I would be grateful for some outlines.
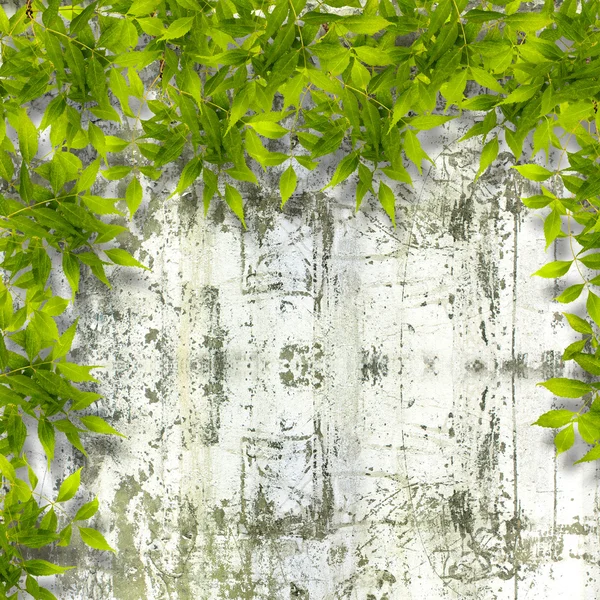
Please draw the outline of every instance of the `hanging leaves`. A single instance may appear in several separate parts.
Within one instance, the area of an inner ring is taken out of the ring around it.
[[[297,176],[295,171],[291,165],[281,174],[280,181],[281,208],[285,207],[284,206],[295,190],[297,185]]]
[[[227,203],[231,209],[241,222],[245,229],[246,228],[245,219],[244,221],[243,202],[242,197],[240,193],[237,189],[230,185],[226,183],[225,198]]]

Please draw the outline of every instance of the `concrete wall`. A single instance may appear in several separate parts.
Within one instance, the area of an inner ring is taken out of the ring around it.
[[[555,460],[551,432],[529,426],[539,414],[551,408],[553,397],[536,382],[568,371],[560,362],[561,349],[573,338],[553,301],[553,284],[530,276],[544,261],[541,220],[521,207],[517,198],[531,193],[502,153],[495,168],[474,185],[479,145],[454,142],[472,123],[461,121],[435,133],[428,142],[437,164],[415,178],[415,191],[398,186],[398,229],[394,229],[372,199],[355,215],[353,182],[322,194],[326,173],[307,173],[282,214],[277,207],[277,180],[263,176],[264,189],[246,193],[248,232],[219,204],[204,218],[196,192],[166,201],[170,189],[152,184],[126,244],[152,271],[113,270],[111,292],[90,277],[83,282],[77,308],[80,319],[77,360],[107,366],[99,375],[105,399],[95,410],[128,436],[127,440],[88,437],[89,460],[65,450],[62,465],[69,470],[86,463],[85,486],[99,493],[102,508],[94,523],[119,551],[115,557],[76,546],[53,557],[79,566],[57,582],[55,590],[60,599],[121,600],[262,599],[360,600],[597,598],[600,591],[597,465],[570,466],[584,451],[579,447]]]

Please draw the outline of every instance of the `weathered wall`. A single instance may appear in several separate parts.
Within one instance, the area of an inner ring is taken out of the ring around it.
[[[265,179],[264,191],[247,195],[248,232],[218,205],[204,218],[195,193],[165,202],[167,189],[152,186],[126,243],[153,272],[114,271],[112,292],[86,278],[79,300],[78,360],[107,366],[99,375],[106,398],[96,410],[129,437],[125,440],[90,437],[85,484],[91,490],[99,490],[102,509],[95,523],[119,551],[115,557],[77,547],[60,558],[80,567],[56,583],[59,598],[100,600],[283,599],[488,599],[597,598],[600,587],[597,465],[570,466],[582,448],[554,460],[551,433],[529,425],[552,404],[552,396],[535,383],[563,372],[559,353],[571,336],[552,301],[551,283],[529,277],[544,261],[539,217],[523,212],[517,198],[528,193],[506,157],[474,186],[478,144],[454,144],[469,122],[444,129],[429,141],[437,166],[416,179],[416,191],[399,188],[399,225],[395,231],[373,201],[356,215],[351,182],[334,193],[318,193],[325,175],[309,174],[282,214],[276,207],[276,180]],[[65,469],[82,464],[81,458],[65,452]]]

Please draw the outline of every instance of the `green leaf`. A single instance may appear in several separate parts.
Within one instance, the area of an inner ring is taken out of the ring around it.
[[[529,208],[536,209],[544,208],[550,204],[554,200],[552,198],[542,195],[537,195],[529,197],[522,198],[523,204]]]
[[[162,146],[157,153],[154,159],[154,167],[160,167],[171,162],[180,157],[185,143],[185,138],[179,134],[178,136],[173,138],[168,144]]]
[[[552,378],[536,385],[546,387],[551,393],[557,396],[571,398],[578,398],[583,396],[592,391],[592,387],[587,383],[577,380],[566,378]]]
[[[462,70],[452,76],[449,81],[448,81],[441,85],[440,91],[449,104],[460,104],[463,98],[467,80],[467,70]]]
[[[549,214],[546,218],[544,222],[544,232],[546,243],[546,251],[548,248],[561,233],[561,229],[562,223],[561,213],[555,208]]]
[[[4,33],[5,34],[9,34],[11,28],[9,20],[5,12],[4,8],[0,5],[0,32]]]
[[[50,315],[40,311],[35,311],[34,315],[31,321],[32,328],[37,332],[41,339],[58,340],[60,336],[58,330],[56,323]]]
[[[370,191],[374,194],[372,183],[373,173],[369,168],[360,162],[358,167],[359,181],[356,190],[356,211],[358,211],[367,192]]]
[[[405,118],[407,114],[415,102],[414,93],[415,88],[414,86],[401,94],[394,105],[392,117],[389,129],[391,130],[394,125],[400,120]]]
[[[586,267],[597,270],[600,270],[600,253],[594,253],[586,256],[580,257],[578,260],[583,263]]]
[[[33,251],[32,267],[32,271],[35,283],[42,288],[45,288],[52,266],[51,261],[46,251],[43,247],[38,247]]]
[[[429,130],[439,126],[446,122],[455,118],[454,116],[434,115],[420,115],[415,117],[411,117],[408,121],[410,125],[418,130]]]
[[[406,169],[400,165],[397,165],[398,168],[395,169],[391,167],[382,167],[381,170],[386,176],[395,181],[399,181],[407,184],[412,186],[412,180]]]
[[[14,173],[14,165],[10,157],[9,153],[4,150],[0,150],[0,177],[6,181],[10,183],[12,180]]]
[[[518,103],[527,101],[535,95],[541,88],[541,84],[534,85],[521,85],[511,93],[499,103],[501,105]]]
[[[361,61],[371,66],[386,66],[392,62],[390,56],[387,51],[378,48],[367,46],[361,46],[359,47],[354,47],[354,51]]]
[[[76,331],[77,319],[60,337],[58,342],[54,346],[49,357],[52,360],[63,357],[70,351]]]
[[[50,531],[43,531],[44,527],[43,524],[40,530],[33,533],[26,532],[26,533],[18,533],[16,539],[19,544],[30,548],[41,548],[50,544],[58,539],[58,535]],[[41,598],[44,596],[34,596]]]
[[[71,408],[76,411],[81,410],[87,408],[94,402],[103,397],[99,394],[91,392],[79,392],[73,402]],[[68,431],[67,436],[68,438]]]
[[[555,174],[543,167],[533,164],[528,165],[514,166],[512,168],[516,169],[523,176],[528,179],[535,181],[544,181]]]
[[[70,522],[60,533],[60,539],[56,546],[65,547],[69,545],[71,540],[72,532],[72,526]]]
[[[575,301],[579,297],[581,293],[584,288],[584,284],[575,284],[565,289],[560,295],[555,298],[557,302],[565,303],[569,303]]]
[[[23,561],[23,566],[26,572],[34,576],[48,576],[50,575],[61,574],[75,567],[72,566],[62,567],[41,559],[33,559],[31,560]]]
[[[74,518],[75,521],[82,520],[87,520],[94,516],[98,510],[99,504],[97,497],[80,507],[76,514]]]
[[[130,91],[124,76],[115,68],[111,68],[109,74],[109,84],[112,92],[119,101],[122,110],[125,115],[134,119],[135,116],[131,110],[129,104],[129,95]]]
[[[236,93],[232,103],[226,133],[246,114],[253,96],[253,88],[247,84],[246,86]]]
[[[265,137],[272,139],[276,139],[280,138],[289,133],[288,130],[276,123],[272,122],[264,121],[259,122],[250,122],[249,124],[256,132]]]
[[[584,462],[588,462],[600,459],[600,445],[597,445],[590,450],[580,459],[573,464],[578,464]]]
[[[395,196],[392,190],[384,182],[380,182],[378,193],[378,198],[380,203],[384,209],[386,213],[390,218],[394,227],[396,227],[395,214]]]
[[[76,256],[69,252],[64,252],[62,258],[62,267],[68,282],[72,290],[73,298],[78,290],[80,275],[80,266],[79,261]]]
[[[537,31],[546,27],[552,23],[553,19],[550,15],[537,12],[529,12],[525,13],[517,13],[504,17],[504,22],[514,28],[528,33]]]
[[[69,500],[73,498],[79,489],[80,485],[80,481],[81,473],[82,468],[80,468],[64,480],[60,487],[56,502],[64,502]]]
[[[358,61],[354,61],[351,71],[351,75],[352,81],[358,88],[363,90],[365,90],[371,79],[371,75],[368,69]]]
[[[96,530],[91,528],[78,527],[81,538],[84,543],[90,547],[94,549],[106,551],[110,551],[116,554],[116,550],[111,547],[106,541],[102,534]]]
[[[28,165],[38,152],[38,133],[36,128],[33,124],[25,111],[22,111],[17,121],[17,131],[19,142],[19,149],[24,161],[25,161]]]
[[[7,458],[2,454],[0,454],[0,471],[4,477],[13,483],[16,481],[16,473],[14,468]]]
[[[105,250],[105,253],[113,263],[124,266],[137,267],[147,270],[149,270],[148,268],[134,258],[130,253],[123,249],[117,249],[113,249]]]
[[[568,450],[573,446],[575,438],[574,429],[574,425],[570,424],[556,435],[554,441],[557,451],[557,455],[558,455]]]
[[[493,162],[496,158],[498,154],[499,150],[499,144],[497,138],[492,138],[484,147],[482,151],[479,168],[474,181],[477,181],[481,175]]]
[[[379,15],[359,15],[346,17],[336,22],[338,22],[350,31],[354,33],[372,35],[383,29],[391,23]]]
[[[114,435],[122,437],[126,437],[111,426],[103,419],[97,416],[84,416],[79,418],[80,420],[88,430],[97,433],[109,435]]]
[[[304,88],[306,78],[303,74],[298,74],[279,87],[279,92],[283,95],[284,99],[283,107],[298,106],[300,102],[300,96]]]
[[[285,154],[277,152],[271,152],[265,149],[259,137],[252,129],[248,128],[245,132],[245,149],[249,156],[255,160],[264,168],[268,166],[276,166],[286,161],[290,157]],[[246,172],[250,178],[249,180],[254,182],[254,174],[250,171]]]
[[[546,278],[557,278],[562,276],[566,274],[569,270],[573,262],[574,261],[554,261],[547,264],[533,274],[533,276],[538,276]]]
[[[309,156],[304,156],[298,155],[300,156],[294,156],[295,160],[303,167],[310,171],[314,170],[319,164],[318,161],[311,160]]]
[[[8,412],[7,431],[9,443],[14,456],[20,456],[25,441],[27,437],[27,428],[23,422],[22,417],[16,409],[9,412],[7,407],[5,410],[5,418]]]
[[[129,183],[127,187],[125,197],[126,201],[131,217],[135,214],[142,202],[143,193],[141,184],[135,176]]]
[[[280,189],[281,201],[281,208],[283,208],[288,200],[294,192],[296,188],[297,184],[297,176],[295,171],[291,165],[281,174],[279,185]]]
[[[136,17],[148,15],[153,12],[159,4],[160,4],[161,0],[135,0],[132,4],[127,13]]]
[[[81,51],[74,41],[71,41],[69,37],[65,39],[69,40],[65,45],[64,57],[71,71],[74,82],[79,88],[82,94],[86,92],[86,72],[85,59]]]
[[[120,152],[129,146],[130,142],[127,141],[112,135],[106,135],[105,138],[105,146],[107,152],[116,153]]]
[[[19,193],[23,201],[30,202],[33,198],[33,192],[34,190],[26,163],[23,161],[21,165],[20,172],[20,180]]]
[[[586,307],[589,315],[596,324],[596,325],[600,326],[600,298],[589,290],[586,305]]]
[[[489,111],[499,103],[499,96],[492,95],[486,94],[482,94],[471,98],[463,102],[462,103],[461,107],[468,110],[477,111],[481,110],[485,111]]]
[[[83,194],[81,198],[84,204],[92,211],[99,215],[112,214],[117,214],[121,216],[125,215],[115,208],[115,203],[118,199],[104,198],[104,197],[87,194]]]
[[[344,137],[344,133],[338,130],[336,133],[329,133],[320,137],[312,149],[311,156],[314,159],[335,152],[339,147]],[[371,109],[374,108],[372,103],[366,103],[370,108],[368,113],[366,109],[364,114],[369,114]],[[379,123],[379,118],[377,115],[377,120],[372,123]],[[374,129],[370,131],[373,133]]]
[[[175,39],[181,37],[190,31],[192,27],[194,21],[194,17],[184,17],[178,19],[174,21],[162,35],[162,39],[169,40]]]
[[[119,180],[127,176],[131,172],[132,168],[127,166],[122,166],[113,166],[101,171],[103,177],[109,180]]]
[[[121,118],[117,112],[112,106],[107,105],[102,107],[98,106],[94,106],[89,109],[92,114],[101,119],[109,121],[113,121],[119,123],[121,122]]]
[[[38,482],[38,478],[33,470],[28,464],[28,475],[32,491],[37,487]]]
[[[374,148],[379,148],[381,141],[381,117],[378,108],[374,103],[369,101],[364,103],[361,115],[363,121],[365,125],[367,139]],[[313,156],[315,153],[313,149]],[[399,139],[398,141],[398,147],[399,145]]]
[[[88,63],[86,73],[86,82],[90,90],[92,95],[98,103],[104,105],[108,103],[106,83],[106,74],[99,60],[94,57]]]
[[[74,382],[81,382],[86,381],[97,382],[97,379],[90,375],[90,370],[98,367],[80,365],[68,362],[57,363],[57,370],[67,379]]]
[[[422,160],[429,160],[433,165],[433,162],[422,148],[419,140],[412,130],[407,130],[405,133],[404,146],[403,148],[407,158],[413,162],[417,168],[420,174],[422,174],[422,168],[421,166]]]
[[[239,165],[233,168],[227,169],[225,172],[235,179],[239,181],[245,181],[253,183],[257,185],[258,181],[255,174],[245,165]]]
[[[237,189],[230,185],[226,183],[225,198],[228,205],[241,222],[245,230],[246,226],[244,218],[243,204],[243,200],[241,195]]]
[[[359,162],[359,158],[357,153],[353,152],[341,160],[337,167],[331,180],[323,189],[324,190],[330,187],[334,187],[349,177],[357,169]]]
[[[46,455],[48,460],[48,464],[49,466],[54,457],[55,435],[53,425],[45,418],[41,418],[38,423],[38,437]]]
[[[81,175],[77,180],[75,187],[75,192],[85,191],[89,190],[96,181],[101,159],[97,158],[86,167],[83,171]]]
[[[472,78],[481,86],[492,90],[502,94],[505,93],[504,90],[495,77],[487,71],[479,68],[474,67],[470,67],[469,71]],[[464,91],[464,85],[463,88]]]
[[[204,215],[206,216],[210,205],[210,201],[216,192],[218,188],[218,178],[212,170],[208,168],[204,168],[202,175],[204,183],[203,192]]]
[[[600,359],[599,359],[592,355],[582,353],[578,353],[573,356],[573,358],[578,365],[586,371],[596,376],[600,376]]]
[[[550,145],[551,143],[560,145],[560,143],[553,131],[554,122],[549,119],[543,119],[536,128],[533,136],[534,146],[532,157],[536,155],[539,151],[544,150],[548,159]]]
[[[23,502],[27,502],[31,497],[31,490],[28,484],[23,480],[17,478],[13,484],[12,488],[15,496],[19,501]]]
[[[196,181],[202,172],[203,163],[201,157],[197,156],[190,160],[185,166],[181,174],[178,184],[176,188],[169,198],[176,194],[180,194]]]
[[[56,531],[58,524],[58,518],[53,506],[50,509],[44,516],[40,522],[40,529],[45,529],[48,531]]]
[[[165,30],[162,20],[158,18],[149,17],[147,18],[138,18],[137,21],[141,28],[143,32],[149,35],[154,36],[162,36]]]
[[[583,334],[592,334],[593,330],[590,324],[585,320],[578,316],[574,314],[568,313],[562,313],[566,318],[572,328],[576,331]]]
[[[87,25],[95,11],[96,10],[97,0],[96,0],[84,8],[72,21],[70,26],[70,30],[71,34],[77,33]]]
[[[581,184],[576,194],[575,199],[577,201],[584,199],[592,198],[600,194],[600,177],[596,176],[592,176]],[[565,187],[567,187],[567,176],[561,175],[565,184]]]
[[[30,78],[23,87],[20,94],[17,98],[17,103],[21,105],[43,96],[45,94],[49,79],[47,72],[42,72]],[[70,48],[70,44],[67,44],[67,49]]]
[[[553,428],[560,428],[572,421],[576,414],[574,411],[559,409],[561,410],[552,410],[541,415],[534,424],[542,427]]]

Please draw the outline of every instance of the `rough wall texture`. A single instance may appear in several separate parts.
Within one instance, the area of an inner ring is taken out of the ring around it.
[[[148,187],[147,202],[136,218],[127,246],[153,268],[149,274],[116,269],[112,292],[88,278],[79,299],[80,329],[77,359],[107,366],[99,375],[106,398],[96,410],[128,436],[128,440],[90,438],[85,482],[89,490],[99,490],[102,509],[95,523],[119,551],[115,557],[77,547],[60,556],[80,568],[56,582],[59,598],[100,600],[283,599],[358,599],[363,600],[597,598],[600,585],[597,466],[570,467],[580,449],[554,460],[551,433],[529,425],[552,404],[552,396],[534,385],[544,378],[565,372],[559,352],[571,337],[553,302],[551,284],[529,276],[543,261],[540,220],[522,210],[517,197],[530,193],[502,155],[495,169],[473,186],[478,148],[452,143],[470,123],[445,128],[429,141],[437,164],[416,181],[416,192],[398,187],[399,227],[395,230],[374,202],[355,215],[352,183],[346,183],[334,195],[315,192],[324,184],[323,174],[309,174],[281,214],[268,177],[260,194],[247,194],[248,232],[218,205],[204,219],[195,193],[165,202],[167,189]],[[63,467],[71,469],[83,460],[65,450]]]

